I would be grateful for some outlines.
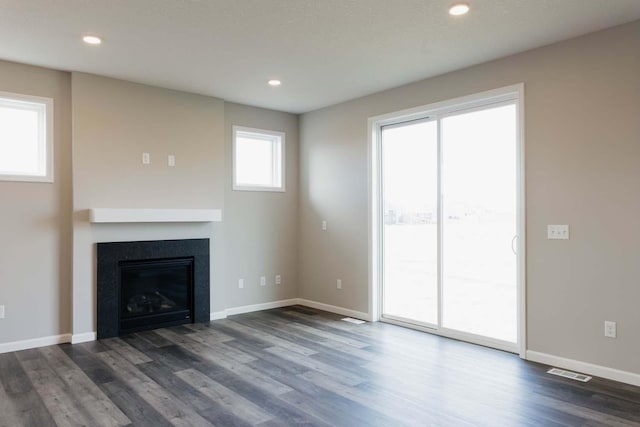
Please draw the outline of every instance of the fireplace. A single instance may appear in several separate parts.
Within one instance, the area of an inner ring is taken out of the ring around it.
[[[106,338],[142,330],[188,323],[209,321],[209,239],[188,239],[186,240],[97,243],[97,326],[98,338]]]
[[[120,333],[132,332],[151,325],[161,324],[190,323],[193,315],[192,309],[193,303],[192,295],[193,281],[193,258],[189,258],[144,260],[140,261],[121,261],[119,265],[121,272],[120,297]]]

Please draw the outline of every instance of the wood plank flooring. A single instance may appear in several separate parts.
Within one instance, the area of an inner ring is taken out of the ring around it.
[[[357,325],[340,321],[341,316],[297,306],[235,316],[210,323],[174,327],[78,345],[66,344],[0,355],[0,426],[265,426],[640,426],[640,388],[596,378],[585,384],[545,374],[547,366],[526,362],[510,354],[381,323]]]

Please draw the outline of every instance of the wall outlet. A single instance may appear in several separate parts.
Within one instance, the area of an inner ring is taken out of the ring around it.
[[[604,324],[604,333],[605,337],[616,338],[617,334],[617,326],[616,322],[612,321],[605,321]]]
[[[168,166],[170,167],[174,167],[175,165],[175,155],[168,155]]]
[[[548,239],[556,239],[569,240],[569,225],[548,225],[547,227],[548,235]]]
[[[325,220],[323,220],[321,224],[322,229],[323,231],[327,231],[327,221]]]
[[[282,281],[281,276],[282,275],[276,275],[275,278],[275,283],[276,285],[280,285]]]
[[[266,278],[265,276],[261,276],[260,279],[260,286],[266,286]]]
[[[5,317],[5,307],[4,305],[0,305],[0,319],[4,319]]]
[[[243,289],[244,287],[244,281],[243,279],[239,279],[238,282],[238,287],[239,289]]]
[[[142,155],[142,163],[146,165],[149,164],[150,164],[150,153],[146,152],[143,152]]]
[[[337,279],[336,284],[338,290],[342,289],[342,279]]]

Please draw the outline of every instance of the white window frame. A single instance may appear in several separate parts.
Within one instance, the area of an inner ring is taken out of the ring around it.
[[[233,141],[233,168],[232,172],[233,178],[233,190],[238,191],[257,191],[280,192],[285,192],[286,174],[286,156],[285,133],[283,132],[253,128],[235,125],[233,125],[232,139]],[[236,143],[238,134],[248,136],[254,136],[260,139],[268,140],[272,142],[272,148],[274,151],[276,142],[280,145],[280,156],[277,156],[275,152],[273,154],[273,170],[275,175],[279,165],[280,173],[280,186],[274,186],[246,185],[237,183],[236,166],[237,156]]]
[[[39,162],[44,162],[44,173],[39,175],[21,174],[8,174],[0,171],[0,181],[29,182],[34,182],[51,183],[54,181],[53,168],[53,150],[54,146],[53,135],[53,99],[44,97],[26,95],[0,91],[0,103],[6,100],[8,105],[14,104],[17,107],[23,106],[26,109],[38,112],[39,132],[39,146],[38,148]]]

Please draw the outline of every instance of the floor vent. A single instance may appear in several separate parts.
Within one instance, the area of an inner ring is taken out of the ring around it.
[[[584,382],[588,382],[593,377],[582,374],[577,373],[556,368],[551,368],[547,373],[579,381]]]
[[[356,324],[361,324],[366,323],[365,321],[349,317],[347,317],[340,320]]]

